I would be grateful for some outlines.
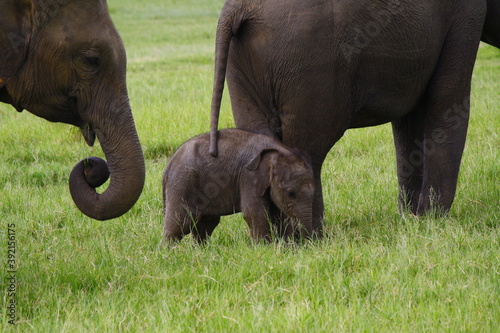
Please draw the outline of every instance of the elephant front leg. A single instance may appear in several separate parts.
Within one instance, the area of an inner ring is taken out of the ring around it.
[[[242,209],[243,217],[247,223],[249,228],[251,237],[257,242],[263,240],[270,243],[271,239],[270,209],[270,202],[261,198],[255,198],[254,200],[248,201]]]

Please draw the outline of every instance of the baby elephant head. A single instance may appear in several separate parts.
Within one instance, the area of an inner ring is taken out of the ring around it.
[[[247,168],[251,170],[256,170],[258,175],[255,180],[257,193],[261,196],[269,194],[273,202],[288,218],[292,220],[293,230],[294,234],[299,229],[301,238],[307,238],[311,236],[312,232],[312,215],[314,192],[314,178],[311,164],[306,157],[299,153],[294,152],[286,148],[278,149],[265,149],[259,154],[248,164]]]

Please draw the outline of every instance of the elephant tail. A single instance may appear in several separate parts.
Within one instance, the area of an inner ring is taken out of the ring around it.
[[[211,116],[210,137],[209,154],[214,157],[218,155],[218,146],[217,139],[219,116],[225,81],[228,57],[232,37],[237,35],[241,25],[248,17],[245,13],[244,6],[241,1],[227,0],[222,9],[219,20],[216,33],[215,61],[214,80],[213,92],[211,106]]]

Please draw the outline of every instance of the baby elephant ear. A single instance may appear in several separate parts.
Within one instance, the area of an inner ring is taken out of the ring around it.
[[[30,0],[0,0],[0,7],[0,88],[6,84],[9,78],[13,76],[24,60],[29,40],[31,37],[31,20],[32,5]]]
[[[253,179],[256,191],[258,196],[264,196],[268,189],[271,185],[272,171],[272,167],[274,156],[269,157],[263,163],[263,161],[267,154],[279,152],[275,149],[264,149],[253,158],[246,166],[247,169],[253,171],[258,171]]]
[[[273,149],[263,149],[263,150],[256,154],[256,155],[246,166],[247,169],[252,171],[256,171],[259,167],[261,160],[264,158],[265,154],[272,152],[277,152],[277,150]]]

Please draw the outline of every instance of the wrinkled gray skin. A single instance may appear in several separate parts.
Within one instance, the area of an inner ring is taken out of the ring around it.
[[[275,137],[287,145],[303,151],[311,157],[315,176],[314,231],[321,236],[324,209],[320,176],[322,164],[328,152],[349,128],[372,126],[392,122],[397,158],[400,206],[419,216],[433,208],[446,212],[450,209],[455,194],[458,174],[468,126],[471,77],[480,38],[498,48],[500,44],[500,0],[451,0],[429,1],[399,0],[329,0],[227,0],[222,10],[217,30],[214,92],[212,104],[211,145],[210,154],[217,155],[216,132],[222,93],[226,76],[235,120],[238,128]]]
[[[269,220],[278,221],[274,217],[282,211],[291,221],[282,221],[286,225],[276,225],[280,236],[287,238],[294,236],[309,237],[312,231],[312,208],[314,192],[314,182],[312,169],[307,159],[302,155],[292,151],[273,138],[235,129],[226,129],[219,132],[219,155],[215,158],[206,153],[209,147],[209,134],[204,134],[188,141],[173,155],[165,171],[163,181],[164,221],[164,239],[167,243],[179,240],[191,231],[198,242],[203,242],[210,236],[220,220],[220,216],[241,212],[248,225],[253,239],[270,241],[271,231]]]
[[[104,220],[120,216],[132,207],[141,194],[145,176],[144,159],[132,116],[126,85],[126,58],[124,46],[110,18],[106,2],[101,0],[1,0],[0,5],[0,101],[10,104],[20,111],[24,109],[38,116],[54,122],[63,122],[79,127],[87,143],[92,146],[97,135],[109,165],[104,160],[96,158],[85,159],[76,165],[70,176],[70,190],[75,203],[82,212],[95,219]],[[96,193],[95,188],[105,182],[111,174],[110,186],[101,194]]]

